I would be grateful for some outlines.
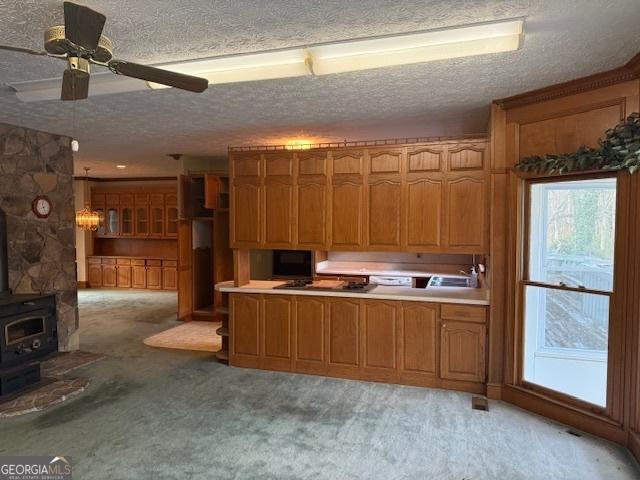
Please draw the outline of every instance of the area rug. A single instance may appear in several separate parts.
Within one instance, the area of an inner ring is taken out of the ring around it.
[[[221,349],[221,337],[216,334],[216,330],[221,326],[221,322],[191,321],[151,336],[144,340],[145,344],[152,347],[199,351],[215,352]]]

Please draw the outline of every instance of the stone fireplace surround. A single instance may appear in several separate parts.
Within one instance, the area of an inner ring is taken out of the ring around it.
[[[55,293],[57,297],[59,351],[69,351],[79,349],[75,248],[75,219],[73,185],[73,158],[70,146],[71,138],[0,123],[0,207],[7,215],[9,271],[9,286],[13,293]],[[37,195],[46,195],[52,203],[52,212],[47,219],[37,218],[31,210],[32,202]]]

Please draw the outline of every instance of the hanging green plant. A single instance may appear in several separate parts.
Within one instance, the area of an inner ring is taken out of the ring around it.
[[[628,169],[631,174],[640,168],[640,113],[636,112],[628,116],[626,120],[605,132],[605,137],[599,141],[599,147],[594,149],[586,146],[581,146],[576,152],[556,155],[532,156],[523,158],[514,167],[520,171],[553,174],[562,174],[576,171],[599,170],[615,170]]]

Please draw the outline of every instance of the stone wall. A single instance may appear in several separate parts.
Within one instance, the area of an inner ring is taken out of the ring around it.
[[[0,207],[7,215],[9,270],[9,284],[14,293],[29,293],[40,292],[57,294],[59,348],[63,351],[78,349],[78,319],[75,251],[75,219],[73,185],[73,159],[69,138],[0,123]],[[46,220],[36,217],[32,211],[32,202],[37,195],[46,195],[52,203],[52,212]]]

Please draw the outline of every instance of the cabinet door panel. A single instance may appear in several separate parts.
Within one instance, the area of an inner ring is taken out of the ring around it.
[[[458,170],[482,170],[485,166],[485,160],[484,158],[485,148],[478,147],[471,145],[455,147],[449,150],[449,169],[453,171]]]
[[[262,311],[262,367],[268,369],[287,370],[291,370],[291,344],[290,342],[292,330],[293,306],[291,299],[288,297],[272,296],[266,295],[263,300]]]
[[[162,271],[161,267],[155,266],[147,266],[146,269],[146,280],[147,288],[157,290],[162,288]]]
[[[323,248],[326,244],[326,185],[322,184],[299,184],[297,188],[298,213],[297,224],[297,243],[302,246]]]
[[[260,296],[243,295],[231,294],[230,303],[231,307],[230,326],[230,361],[234,364],[257,367],[260,353],[259,344],[260,300]]]
[[[102,269],[101,265],[89,264],[88,267],[88,282],[91,287],[102,287]]]
[[[371,249],[391,249],[398,250],[401,243],[401,187],[400,182],[382,180],[368,185],[368,201],[367,205],[368,227],[367,231],[368,235],[367,244]]]
[[[331,243],[335,247],[347,249],[356,249],[362,247],[363,197],[363,185],[355,183],[345,183],[334,184],[332,188],[332,228],[331,235],[332,239]]]
[[[477,382],[485,382],[485,326],[481,324],[455,321],[443,321],[441,331],[441,375],[443,379]]]
[[[328,349],[328,357],[329,367],[331,371],[337,374],[352,374],[357,373],[359,366],[359,361],[360,357],[359,353],[360,343],[359,339],[360,321],[360,303],[357,301],[341,300],[330,300],[327,305],[328,311],[327,345]]]
[[[365,371],[376,371],[388,375],[395,375],[396,371],[397,351],[398,302],[365,301],[363,305],[363,343],[364,347],[363,364]]]
[[[260,242],[260,213],[261,209],[260,188],[257,184],[246,183],[234,185],[233,190],[233,205],[232,226],[232,246],[259,246]]]
[[[401,332],[401,366],[402,374],[418,374],[433,377],[437,376],[437,366],[439,350],[438,331],[438,307],[434,305],[412,304],[404,303],[402,309]]]
[[[117,283],[117,270],[115,265],[102,265],[102,285],[105,287],[116,287]]]
[[[400,173],[401,167],[401,161],[402,155],[401,151],[393,150],[395,151],[377,151],[373,150],[369,152],[369,173],[375,174],[378,173]]]
[[[293,199],[293,189],[292,185],[281,183],[269,183],[264,186],[264,246],[279,247],[290,247],[292,243]]]
[[[134,266],[131,268],[132,272],[132,279],[131,283],[133,288],[139,288],[143,289],[147,287],[146,278],[146,268],[143,266]]]
[[[131,280],[131,266],[125,266],[119,265],[117,268],[117,286],[120,288],[131,288],[132,285]]]
[[[177,268],[169,267],[170,268],[164,267],[162,269],[162,288],[165,290],[177,290]]]
[[[295,369],[299,371],[307,371],[319,373],[323,372],[325,368],[326,360],[324,348],[325,316],[325,301],[312,298],[306,298],[301,296],[296,299],[296,307],[294,345],[294,355]]]
[[[406,190],[406,216],[405,223],[407,243],[408,247],[438,248],[441,246],[442,198],[442,184],[440,180],[421,179],[408,182]]]
[[[472,253],[483,253],[484,249],[486,199],[485,188],[485,179],[472,177],[461,177],[447,180],[447,192],[448,226],[447,245],[451,248],[463,249]]]

